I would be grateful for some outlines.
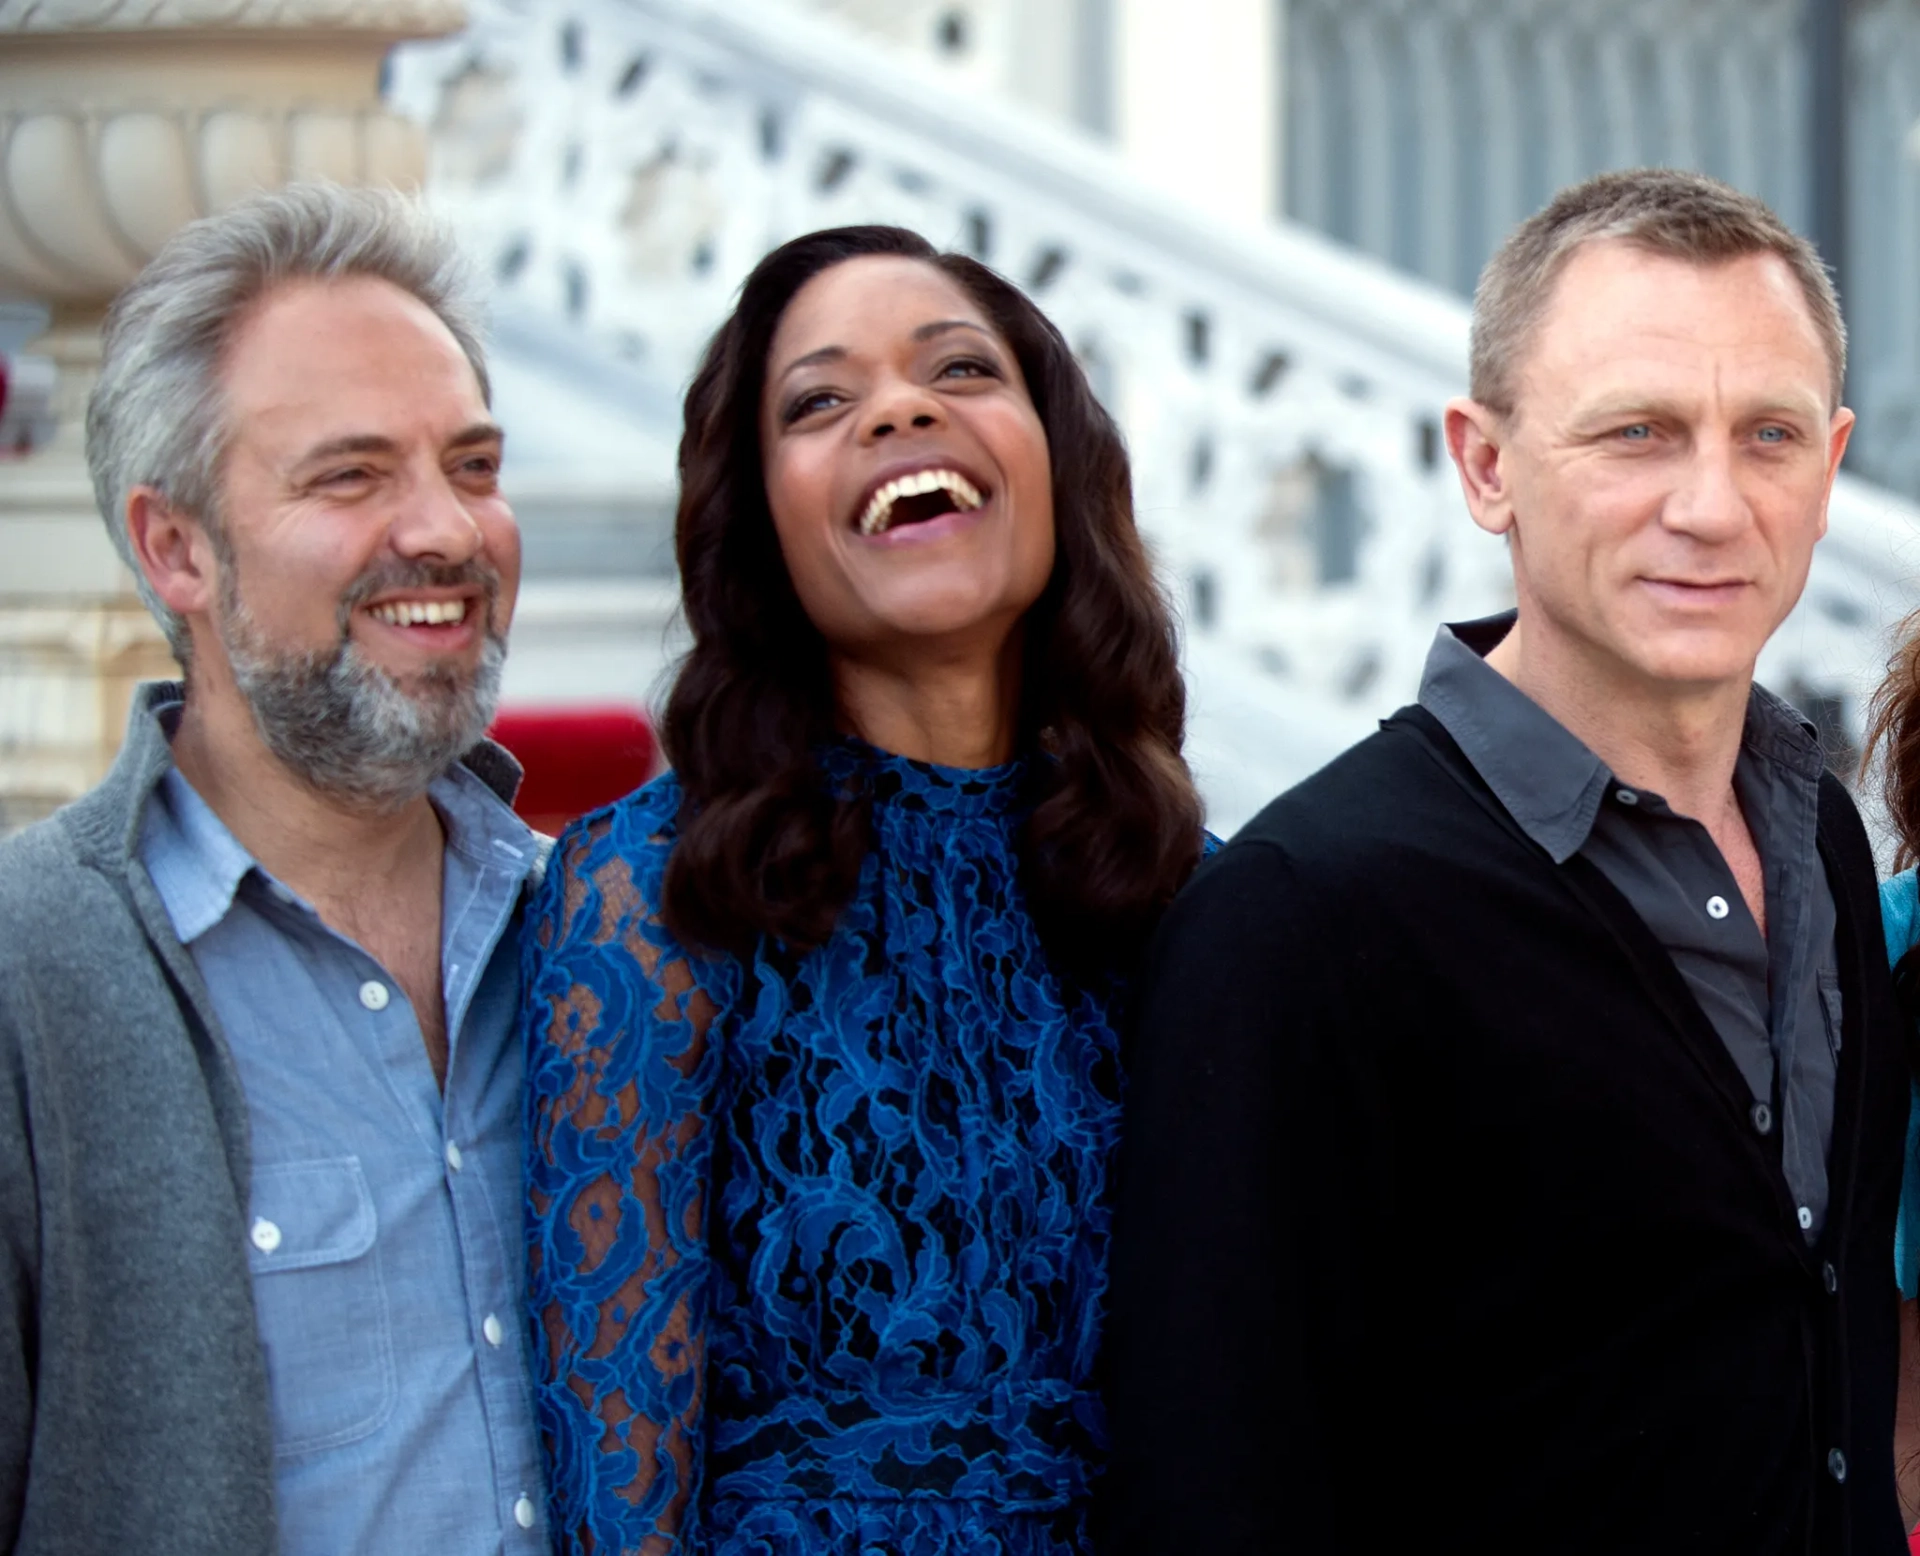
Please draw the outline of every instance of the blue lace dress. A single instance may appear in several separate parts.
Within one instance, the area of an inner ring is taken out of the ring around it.
[[[1116,1036],[1101,998],[1055,979],[1021,901],[1014,848],[1021,769],[956,770],[908,761],[848,741],[827,753],[830,781],[872,788],[875,847],[830,941],[797,959],[765,947],[751,962],[689,955],[655,914],[680,797],[671,774],[567,830],[529,926],[525,974],[530,1065],[530,1294],[556,1545],[572,1552],[910,1553],[914,1556],[1058,1556],[1085,1551],[1089,1480],[1104,1451],[1103,1415],[1091,1381],[1106,1277],[1110,1165],[1120,1123]]]

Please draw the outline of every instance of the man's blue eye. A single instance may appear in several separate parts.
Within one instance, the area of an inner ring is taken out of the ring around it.
[[[1635,424],[1621,430],[1621,436],[1627,439],[1637,441],[1645,440],[1651,436],[1651,428],[1645,424]]]
[[[1776,426],[1770,426],[1761,428],[1758,435],[1763,442],[1777,443],[1784,442],[1788,435],[1786,429]]]

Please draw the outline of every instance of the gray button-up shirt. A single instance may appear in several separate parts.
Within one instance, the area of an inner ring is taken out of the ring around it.
[[[1584,854],[1618,889],[1667,951],[1745,1079],[1753,1099],[1751,1126],[1764,1136],[1779,1130],[1783,1172],[1797,1202],[1802,1230],[1811,1243],[1824,1223],[1841,1023],[1835,905],[1815,841],[1822,753],[1813,727],[1765,689],[1753,686],[1733,779],[1735,793],[1763,864],[1767,933],[1763,938],[1730,869],[1702,823],[1674,812],[1659,795],[1623,785],[1581,741],[1484,660],[1514,620],[1509,615],[1440,629],[1426,663],[1418,702],[1439,720],[1514,820],[1557,864]]]
[[[157,786],[145,812],[139,853],[180,938],[201,970],[246,1090],[253,1160],[247,1248],[271,1395],[281,1556],[338,1556],[344,1552],[431,1552],[438,1556],[534,1556],[545,1551],[544,1510],[524,1332],[517,928],[525,883],[541,864],[544,846],[474,772],[458,766],[429,793],[445,829],[442,970],[450,1050],[444,1095],[436,1084],[410,1001],[390,973],[257,864],[176,769]]]

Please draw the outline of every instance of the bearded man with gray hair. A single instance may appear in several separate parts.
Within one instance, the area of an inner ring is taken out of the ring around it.
[[[1472,394],[1447,406],[1446,433],[1472,521],[1508,542],[1518,611],[1437,631],[1415,705],[1260,814],[1197,875],[1166,915],[1137,990],[1112,1277],[1113,1550],[1489,1553],[1888,1556],[1906,1551],[1891,1466],[1898,1334],[1891,1245],[1908,1096],[1904,1037],[1884,959],[1874,864],[1859,818],[1806,720],[1752,682],[1759,652],[1801,595],[1849,430],[1840,308],[1817,255],[1758,201],[1690,173],[1641,169],[1567,189],[1516,231],[1486,268],[1474,307]]]
[[[518,529],[497,485],[502,446],[463,273],[446,239],[400,196],[308,185],[258,197],[179,233],[113,306],[88,419],[88,458],[109,530],[186,671],[185,683],[142,687],[117,764],[99,789],[0,847],[0,1547],[27,1553],[527,1553],[546,1548],[522,1326],[516,924],[544,850],[509,808],[518,769],[486,739],[520,570]]]

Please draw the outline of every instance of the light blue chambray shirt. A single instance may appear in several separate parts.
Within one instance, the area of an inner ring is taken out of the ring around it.
[[[379,964],[261,869],[180,774],[171,769],[147,802],[139,851],[181,940],[197,961],[237,1064],[248,1100],[253,1162],[248,1250],[274,1419],[277,1498],[283,1556],[454,1556],[545,1553],[545,1513],[524,1330],[517,932],[524,888],[543,866],[545,845],[472,770],[460,766],[429,791],[446,831],[442,960],[450,1059],[443,1098],[407,996]]]

